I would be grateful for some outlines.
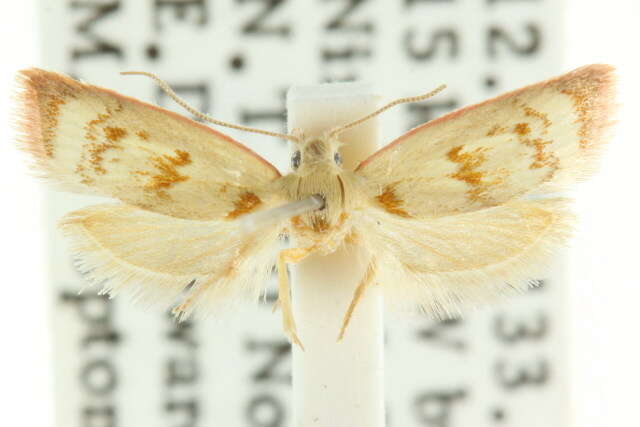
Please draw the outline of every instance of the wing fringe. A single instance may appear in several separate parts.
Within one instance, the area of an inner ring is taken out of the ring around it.
[[[387,300],[393,305],[405,310],[415,310],[417,304],[420,311],[436,319],[444,319],[458,317],[468,310],[485,306],[515,294],[521,294],[536,284],[538,279],[543,278],[551,259],[561,251],[571,236],[574,216],[568,209],[568,199],[553,199],[537,203],[546,207],[551,216],[547,225],[534,241],[511,256],[506,257],[499,262],[470,270],[450,271],[435,271],[431,273],[411,271],[403,261],[394,257],[379,257],[381,276],[378,280],[385,287]],[[411,220],[401,219],[410,227]],[[375,251],[374,247],[368,244],[368,251]],[[454,215],[447,219],[455,219]],[[372,253],[382,253],[378,250]]]
[[[112,298],[121,293],[128,294],[135,302],[142,302],[147,305],[173,304],[185,290],[192,280],[200,281],[208,276],[199,276],[195,275],[181,276],[152,271],[132,264],[114,256],[110,251],[99,243],[85,227],[84,222],[88,215],[83,210],[73,212],[63,217],[59,224],[61,230],[70,243],[70,251],[73,255],[74,265],[90,286],[101,286],[100,294],[109,294]]]
[[[206,318],[213,314],[235,310],[248,299],[257,301],[264,292],[264,284],[271,271],[275,258],[275,252],[271,250],[278,233],[259,230],[255,235],[244,240],[241,246],[247,248],[245,256],[229,256],[238,262],[220,266],[219,270],[205,273],[183,274],[170,274],[153,270],[128,262],[100,243],[85,226],[85,221],[89,221],[93,212],[113,205],[100,205],[70,213],[61,219],[59,226],[64,234],[69,239],[75,267],[86,280],[88,285],[101,287],[100,293],[113,297],[120,294],[125,294],[136,303],[148,307],[168,307],[183,303],[197,293],[197,297],[185,312],[175,313],[182,320],[193,315],[199,318]]]
[[[16,74],[16,87],[13,95],[14,107],[14,111],[12,115],[12,124],[16,132],[17,138],[17,144],[20,149],[30,155],[28,163],[37,176],[43,178],[42,173],[47,167],[45,150],[42,141],[42,129],[40,107],[38,101],[38,92],[36,88],[36,84],[37,78],[33,70],[22,70]]]

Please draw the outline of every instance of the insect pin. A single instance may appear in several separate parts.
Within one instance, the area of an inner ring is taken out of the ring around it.
[[[52,72],[32,68],[18,73],[20,146],[32,155],[33,166],[40,175],[65,190],[111,197],[119,203],[93,206],[67,214],[60,223],[89,282],[104,284],[103,292],[132,294],[135,298],[168,304],[182,299],[173,311],[180,319],[196,311],[212,311],[229,304],[242,294],[260,296],[264,280],[276,264],[284,330],[291,340],[301,346],[291,308],[286,264],[296,263],[313,253],[328,254],[347,242],[361,246],[368,255],[368,267],[346,312],[340,335],[341,339],[363,292],[374,283],[437,316],[456,315],[464,305],[484,302],[524,289],[569,236],[572,219],[567,199],[553,194],[593,172],[611,124],[615,77],[611,66],[591,64],[564,75],[519,89],[418,126],[380,149],[352,170],[341,168],[341,133],[397,104],[423,100],[437,93],[441,88],[423,96],[399,99],[360,119],[317,135],[283,134],[221,122],[191,108],[155,75],[149,75],[180,105],[203,121],[290,140],[295,147],[291,160],[292,171],[284,175],[263,158],[230,137],[173,112]],[[278,240],[284,233],[295,237],[296,247],[279,250]]]

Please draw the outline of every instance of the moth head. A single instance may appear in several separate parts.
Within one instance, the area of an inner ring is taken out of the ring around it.
[[[291,158],[291,167],[299,176],[316,170],[320,167],[338,172],[342,170],[342,157],[339,151],[340,142],[338,138],[341,133],[377,116],[390,108],[399,104],[422,101],[431,97],[443,90],[446,86],[442,85],[428,93],[412,97],[399,98],[372,112],[353,121],[344,124],[328,131],[320,137],[305,137],[300,129],[294,129],[291,134],[284,136],[295,144]]]
[[[298,143],[293,147],[291,158],[291,164],[292,170],[301,173],[309,172],[319,167],[333,169],[337,171],[341,170],[342,161],[342,157],[339,151],[340,144],[337,138],[332,138],[325,136],[319,137],[315,136],[306,138],[304,137],[300,138]]]

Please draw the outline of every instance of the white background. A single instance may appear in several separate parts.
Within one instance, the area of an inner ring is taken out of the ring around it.
[[[640,261],[637,248],[639,208],[637,184],[640,180],[640,143],[637,139],[640,107],[640,67],[638,43],[639,37],[640,2],[632,0],[570,0],[567,15],[567,39],[565,71],[587,63],[606,62],[617,65],[621,79],[619,100],[621,105],[616,137],[605,155],[600,173],[578,189],[576,206],[580,219],[577,235],[572,244],[571,271],[571,328],[572,332],[571,355],[572,396],[575,425],[599,427],[638,425],[637,399],[640,376],[637,364],[640,359],[639,335],[636,327],[640,322],[640,281],[636,277],[635,267]],[[5,3],[0,18],[2,60],[0,66],[0,128],[2,143],[0,147],[0,179],[2,202],[0,212],[3,229],[0,247],[2,282],[0,325],[2,340],[0,355],[0,380],[1,424],[11,426],[51,426],[53,417],[48,303],[46,299],[45,278],[44,228],[41,185],[27,174],[22,155],[14,147],[12,133],[8,125],[13,74],[18,69],[38,64],[37,39],[34,8],[30,1]]]

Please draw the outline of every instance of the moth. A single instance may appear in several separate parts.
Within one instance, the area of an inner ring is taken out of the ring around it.
[[[276,264],[284,332],[300,346],[292,313],[286,264],[296,263],[313,253],[328,254],[345,244],[359,245],[369,254],[368,267],[346,312],[340,337],[366,288],[376,283],[438,317],[456,314],[464,305],[480,303],[530,287],[530,280],[569,237],[572,219],[567,199],[553,195],[592,173],[612,123],[615,76],[611,65],[589,65],[564,75],[523,88],[455,112],[412,129],[361,162],[354,171],[341,168],[340,149],[342,132],[398,103],[420,100],[434,94],[397,100],[363,118],[317,135],[281,134],[221,122],[192,109],[158,78],[149,74],[181,105],[198,117],[212,123],[284,138],[294,144],[290,172],[284,175],[262,157],[226,135],[176,113],[52,72],[32,68],[18,73],[20,146],[31,154],[35,171],[65,190],[109,197],[119,201],[74,211],[59,222],[89,282],[102,284],[108,294],[126,293],[150,302],[179,303],[172,311],[181,318],[197,311],[218,311],[233,304],[241,293],[259,297],[265,279]],[[314,208],[243,232],[240,221],[250,215],[304,199],[318,202]],[[282,249],[278,240],[283,234],[295,237],[296,246]]]

